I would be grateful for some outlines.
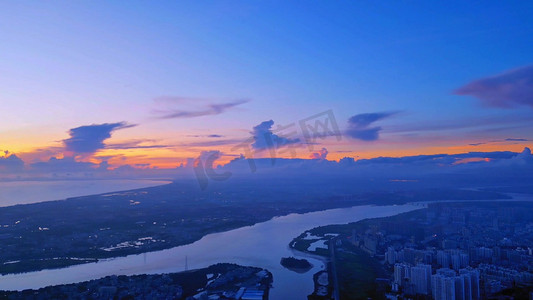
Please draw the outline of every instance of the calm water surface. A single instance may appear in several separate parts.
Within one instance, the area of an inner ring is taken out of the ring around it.
[[[17,290],[84,281],[111,275],[128,275],[148,273],[164,273],[184,271],[186,258],[189,269],[203,268],[216,263],[224,262],[265,268],[272,272],[274,281],[270,299],[307,299],[307,295],[313,291],[312,275],[325,267],[323,262],[291,251],[288,247],[290,241],[303,232],[314,227],[332,224],[343,224],[369,218],[389,216],[421,208],[420,205],[407,204],[390,206],[361,206],[301,214],[294,214],[274,218],[266,222],[225,232],[206,235],[200,240],[194,243],[165,250],[146,253],[64,268],[4,276],[0,276],[0,290]],[[287,256],[305,257],[314,265],[313,269],[303,274],[295,273],[280,266],[280,259]]]
[[[58,180],[56,181],[22,181],[0,182],[0,207],[9,206],[19,204],[26,204],[46,201],[66,199],[65,198],[128,190],[150,187],[170,183],[170,181],[148,180]]]

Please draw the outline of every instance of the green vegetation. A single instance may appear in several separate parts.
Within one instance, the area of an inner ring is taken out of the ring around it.
[[[364,193],[341,197],[335,196],[312,198],[302,196],[300,189],[285,191],[282,185],[272,187],[258,184],[229,186],[226,190],[199,192],[195,181],[129,191],[74,198],[63,201],[54,201],[0,208],[0,274],[33,271],[49,268],[58,268],[103,259],[166,249],[195,242],[207,234],[225,231],[266,221],[276,216],[368,204],[399,204],[415,200],[438,199],[428,197],[443,192],[438,190],[390,193]],[[471,198],[503,197],[497,193],[452,190],[442,194],[451,198]],[[350,228],[326,227],[315,230],[349,234]],[[312,241],[297,241],[294,248],[306,251]],[[319,248],[313,254],[328,255],[324,249]]]
[[[339,292],[341,299],[369,299],[367,298],[377,299],[378,293],[377,294],[378,287],[376,283],[376,278],[378,278],[385,274],[382,265],[376,260],[371,257],[365,252],[357,248],[344,245],[342,251],[337,251],[336,256],[336,267],[339,280]]]
[[[291,248],[310,254],[322,256],[331,260],[331,251],[328,249],[318,248],[314,251],[307,250],[311,244],[320,240],[328,241],[333,240],[333,244],[335,248],[335,265],[338,281],[339,295],[341,299],[368,299],[366,298],[379,299],[384,293],[385,287],[377,282],[376,279],[382,277],[387,277],[384,267],[374,258],[353,243],[353,234],[361,233],[380,224],[392,222],[400,222],[409,227],[410,220],[420,215],[423,210],[416,210],[391,217],[383,218],[367,219],[347,224],[339,225],[330,225],[314,228],[301,234],[290,243]]]
[[[305,259],[297,259],[293,257],[283,257],[280,262],[281,265],[290,270],[300,273],[304,273],[308,271],[313,267],[311,263]]]

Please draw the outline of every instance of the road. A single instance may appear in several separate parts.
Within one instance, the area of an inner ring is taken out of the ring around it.
[[[334,300],[340,300],[339,289],[338,278],[337,274],[336,265],[335,245],[337,238],[333,238],[329,240],[329,244],[328,247],[330,251],[331,263],[330,261],[331,268],[331,272],[333,284],[333,296]]]

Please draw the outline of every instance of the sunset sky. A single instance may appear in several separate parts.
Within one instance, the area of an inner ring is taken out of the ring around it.
[[[320,158],[335,160],[345,157],[363,158],[477,151],[519,151],[533,144],[533,1],[445,1],[338,1],[335,6],[328,1],[132,1],[127,3],[103,1],[82,2],[76,1],[0,1],[0,149],[6,152],[0,158],[0,166],[9,164],[9,156],[15,154],[26,166],[55,159],[98,163],[107,162],[112,169],[127,164],[139,168],[155,167],[166,168],[175,167],[207,151],[221,151],[220,164],[246,153],[237,145],[248,144],[257,157],[268,157],[273,147],[279,157]],[[338,131],[309,143],[299,122],[326,112],[329,126],[337,124]]]

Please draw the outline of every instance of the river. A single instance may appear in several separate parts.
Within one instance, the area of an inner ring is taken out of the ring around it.
[[[292,239],[307,230],[319,226],[334,224],[344,224],[370,218],[390,216],[421,208],[420,205],[407,204],[388,206],[359,206],[277,217],[265,222],[225,232],[210,234],[191,244],[153,252],[110,259],[66,268],[0,276],[0,290],[18,290],[85,281],[111,275],[122,275],[166,273],[183,271],[186,267],[190,269],[202,268],[217,263],[225,262],[264,268],[272,272],[274,281],[270,299],[307,299],[307,295],[313,291],[312,275],[325,267],[322,261],[294,252],[287,246]],[[280,264],[280,258],[289,256],[303,257],[309,260],[314,266],[309,272],[301,274],[283,268]]]

